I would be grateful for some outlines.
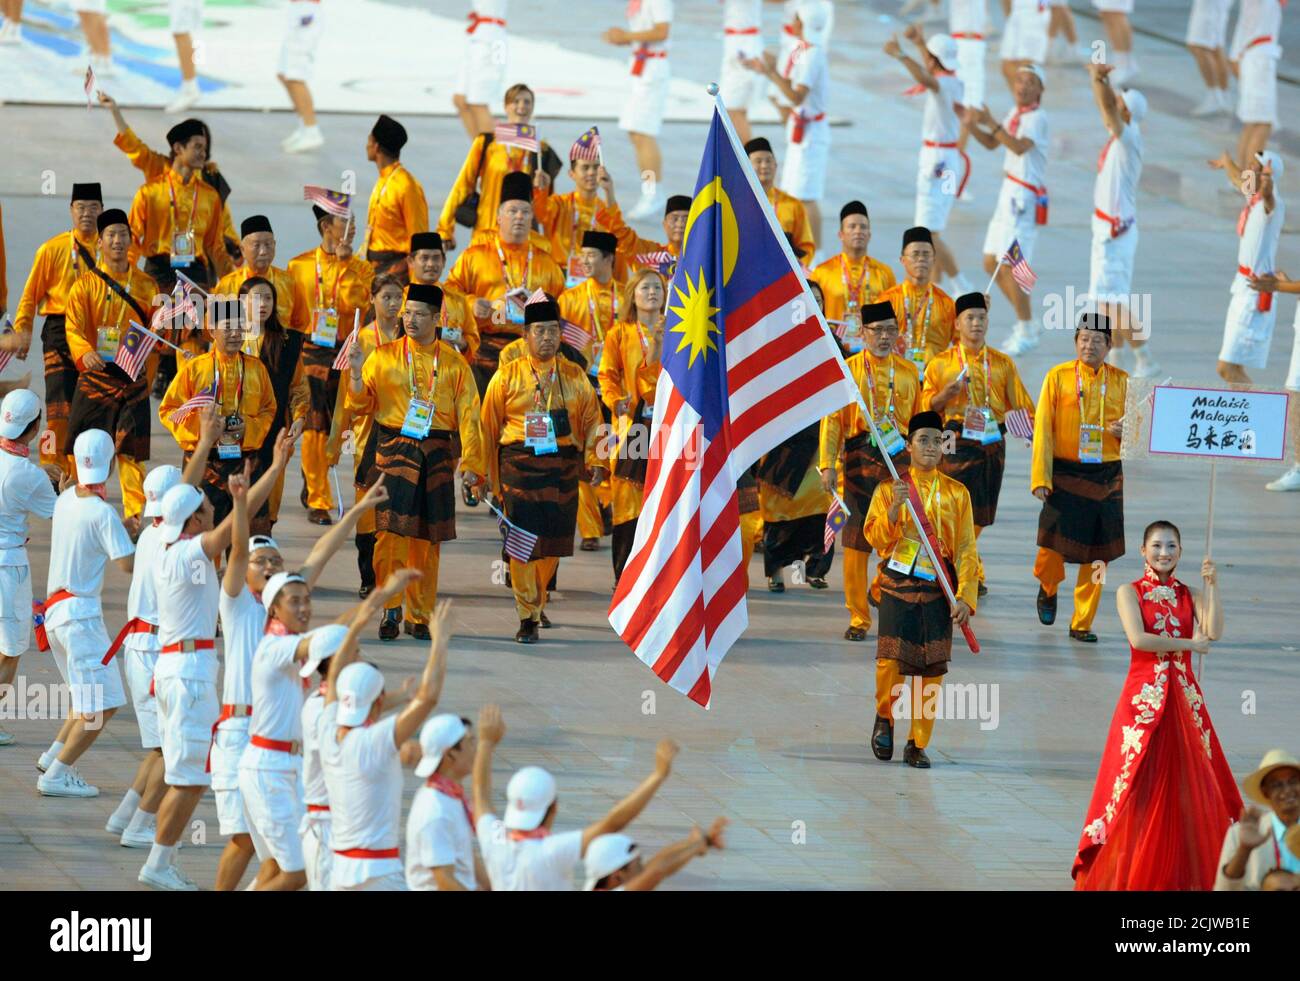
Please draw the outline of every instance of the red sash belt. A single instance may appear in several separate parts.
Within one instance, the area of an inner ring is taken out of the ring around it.
[[[647,60],[654,58],[667,58],[667,52],[663,50],[651,50],[643,46],[636,49],[633,53],[634,60],[631,69],[631,76],[641,76],[644,72]]]
[[[723,33],[727,36],[745,36],[756,35],[760,32],[758,27],[752,27],[748,28],[725,28]]]
[[[328,813],[330,809],[329,805],[315,804],[307,804],[306,807],[307,812],[312,813],[318,813],[323,812]]]
[[[1242,55],[1248,50],[1256,46],[1273,42],[1274,38],[1270,35],[1260,36],[1253,39],[1242,49]]]
[[[107,666],[122,646],[127,636],[137,634],[157,634],[159,627],[142,618],[137,617],[128,620],[113,641],[108,651],[101,663]]]
[[[982,33],[969,32],[955,32],[949,35],[955,39],[982,40],[986,39]]]
[[[178,642],[164,646],[161,650],[161,654],[178,653],[189,653],[201,650],[215,649],[215,641],[211,639],[196,639]]]
[[[43,653],[51,650],[45,626],[45,604],[34,600],[32,606],[34,633],[38,651]]]
[[[1116,217],[1107,214],[1100,209],[1094,209],[1094,216],[1108,223],[1111,228],[1111,237],[1115,239],[1132,227],[1132,223],[1126,224]]]
[[[335,850],[335,854],[343,857],[363,859],[395,859],[401,857],[398,847],[386,849],[371,849],[357,848],[342,850]]]
[[[219,726],[225,721],[234,718],[251,717],[253,707],[246,705],[222,704],[218,718],[213,725],[208,754],[205,764],[205,772],[211,772],[211,753]]]
[[[44,603],[44,610],[47,614],[51,608],[61,602],[68,599],[76,598],[76,595],[61,587],[48,597]]]
[[[927,140],[923,140],[923,147],[928,148],[934,148],[957,149],[964,164],[964,172],[956,193],[959,198],[963,194],[971,172],[971,163],[968,154],[955,142],[939,142]]]
[[[1039,187],[1018,178],[1004,171],[1004,177],[1016,184],[1034,192],[1036,196],[1036,202],[1035,225],[1046,225],[1048,213],[1047,198],[1047,186]]]
[[[1272,308],[1273,292],[1257,291],[1257,295],[1256,308],[1257,312],[1268,312]],[[1237,272],[1244,276],[1249,277],[1257,274],[1248,267],[1238,265]]]
[[[257,747],[293,755],[301,755],[302,747],[300,741],[287,741],[275,740],[257,735],[253,735],[250,739],[250,744]]]
[[[790,141],[794,144],[799,144],[803,142],[806,128],[808,124],[818,122],[824,119],[826,114],[822,112],[810,117],[804,115],[796,111],[794,115],[794,123]]]
[[[491,24],[506,27],[506,20],[500,18],[486,17],[480,15],[472,11],[468,16],[470,23],[466,30],[466,34],[473,34],[482,23]]]

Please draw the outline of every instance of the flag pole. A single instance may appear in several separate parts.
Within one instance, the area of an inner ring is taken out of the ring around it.
[[[128,322],[130,326],[136,328],[152,337],[157,341],[171,348],[180,354],[188,356],[189,352],[186,352],[181,348],[167,340],[135,321],[132,320]]]
[[[706,89],[714,99],[721,126],[727,134],[741,167],[779,245],[789,261],[791,268],[797,270],[801,267],[750,164],[732,124],[716,83],[710,83]],[[862,417],[866,420],[878,447],[883,447],[884,443],[859,387],[851,374],[822,312],[804,280],[802,293],[822,329],[831,341],[838,364],[847,382],[854,391]],[[944,565],[928,535],[920,533],[921,543],[936,572],[936,577],[951,608],[956,609],[957,598],[947,577]],[[969,625],[963,625],[962,631],[972,652],[978,654],[979,646]],[[904,502],[915,526],[920,530],[923,524],[910,497]],[[890,455],[882,450],[881,456],[895,482],[901,479]]]
[[[1003,258],[999,257],[995,265],[995,268],[984,293],[991,296],[991,291],[994,286],[1003,263]]]

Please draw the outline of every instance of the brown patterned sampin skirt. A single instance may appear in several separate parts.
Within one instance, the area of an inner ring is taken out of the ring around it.
[[[329,433],[338,394],[341,372],[331,367],[338,353],[337,349],[321,346],[308,340],[303,343],[301,358],[309,389],[309,406],[304,427],[309,431]]]
[[[1066,562],[1083,564],[1095,561],[1111,562],[1125,553],[1123,522],[1123,475],[1121,462],[1087,464],[1056,458],[1053,462],[1053,490],[1043,504],[1039,520],[1037,544],[1060,553]]]
[[[374,431],[374,461],[367,484],[372,484],[383,473],[389,500],[376,510],[375,530],[437,543],[456,539],[454,475],[460,447],[454,433],[447,430],[433,430],[422,441],[402,435],[399,429],[377,425]]]
[[[957,434],[955,454],[943,456],[940,465],[941,472],[963,484],[970,493],[974,525],[981,527],[993,525],[1004,473],[1006,449],[1005,438],[989,444],[984,444],[961,437],[962,424],[952,420],[944,428]]]
[[[48,420],[67,420],[78,377],[78,371],[71,357],[66,338],[66,319],[64,314],[51,314],[44,319],[41,332],[47,415]]]
[[[578,509],[578,484],[584,467],[576,446],[562,446],[553,454],[537,455],[522,443],[502,445],[499,449],[499,470],[504,499],[504,511],[510,522],[539,537],[532,558],[572,556]]]
[[[932,677],[947,673],[947,663],[951,660],[952,626],[950,607],[938,583],[904,575],[885,566],[881,580],[877,657],[898,660],[900,674]],[[954,569],[945,559],[950,582],[955,582]]]
[[[879,452],[865,433],[849,437],[845,442],[844,503],[849,507],[849,515],[842,532],[842,547],[870,553],[872,549],[864,535],[864,523],[876,486],[883,482],[889,482],[893,480]],[[908,451],[904,449],[892,459],[900,473],[909,465]]]
[[[149,460],[151,419],[147,379],[143,372],[138,381],[132,382],[117,366],[110,365],[106,369],[83,372],[78,378],[69,410],[66,443],[61,452],[71,454],[77,437],[83,432],[93,429],[103,430],[113,437],[117,453],[141,461]]]

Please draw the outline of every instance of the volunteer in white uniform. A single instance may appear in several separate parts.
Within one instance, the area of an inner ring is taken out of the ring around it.
[[[729,116],[742,144],[746,143],[753,137],[748,112],[757,106],[767,88],[763,81],[745,67],[745,61],[761,57],[763,42],[761,29],[762,0],[723,0],[723,51],[719,79],[719,93],[727,108]]]
[[[286,13],[285,33],[279,55],[277,77],[285,88],[299,119],[299,127],[280,144],[286,153],[300,153],[320,148],[324,143],[323,135],[318,125],[309,84],[314,73],[314,65],[322,30],[320,0],[289,0],[285,5]]]
[[[339,652],[332,657],[319,733],[321,756],[331,809],[331,831],[334,854],[330,875],[333,891],[405,891],[407,887],[400,857],[402,776],[399,754],[403,744],[414,735],[437,704],[444,678],[450,629],[448,600],[439,601],[430,619],[431,644],[429,657],[412,701],[399,712],[380,718],[384,703],[384,676],[371,664],[357,661],[357,637],[364,626],[371,624],[385,602],[421,575],[417,570],[404,569],[390,576],[381,589],[365,599]]]
[[[671,84],[671,71],[669,59],[669,36],[674,13],[674,0],[628,0],[627,9],[628,29],[610,27],[602,36],[606,42],[617,46],[633,45],[632,59],[629,65],[631,88],[619,119],[619,127],[628,133],[636,155],[638,171],[643,179],[641,197],[628,214],[630,220],[642,220],[655,214],[665,201],[659,186],[662,176],[662,155],[657,141]]]
[[[117,78],[117,72],[112,60],[110,35],[107,18],[107,0],[72,0],[71,7],[77,13],[89,53],[89,64],[98,78]]]
[[[45,626],[59,671],[71,694],[71,711],[54,744],[36,765],[45,771],[36,784],[42,796],[97,797],[99,789],[83,781],[73,764],[92,745],[116,710],[127,702],[118,663],[108,656],[111,643],[104,624],[101,601],[105,570],[110,561],[129,575],[133,567],[134,547],[117,511],[107,503],[105,483],[113,468],[115,449],[111,435],[101,430],[86,430],[73,443],[78,484],[60,493],[53,512],[45,619]]]
[[[472,772],[477,744],[469,720],[452,714],[440,714],[426,721],[420,732],[421,758],[415,769],[415,776],[426,779],[426,784],[417,790],[407,820],[405,865],[407,887],[414,891],[487,889],[488,878],[480,860],[475,854],[473,816],[463,782]]]
[[[1186,35],[1186,44],[1195,60],[1206,87],[1206,93],[1202,101],[1190,111],[1193,116],[1205,116],[1221,112],[1231,112],[1233,107],[1228,93],[1229,77],[1228,62],[1225,52],[1228,19],[1233,0],[1192,0]]]
[[[596,837],[621,831],[639,815],[671,772],[671,765],[680,748],[672,740],[661,740],[656,747],[655,771],[598,821],[581,830],[552,834],[557,809],[555,777],[540,767],[527,766],[514,773],[507,786],[507,805],[504,820],[495,815],[492,804],[491,775],[493,750],[505,735],[505,726],[497,705],[485,705],[480,714],[478,729],[479,742],[473,770],[474,810],[477,837],[491,886],[496,891],[572,891],[576,867]]]
[[[725,828],[729,822],[725,817],[718,817],[707,833],[697,825],[686,838],[664,847],[647,862],[642,862],[640,850],[631,837],[623,834],[601,835],[592,841],[583,861],[586,878],[584,891],[651,891],[695,858],[704,855],[711,849],[722,850],[725,846]]]
[[[922,121],[922,145],[918,157],[914,225],[929,228],[932,234],[939,271],[951,293],[962,295],[972,291],[970,284],[960,272],[953,253],[943,242],[939,233],[944,230],[954,201],[963,192],[970,170],[969,158],[959,145],[963,91],[962,83],[950,66],[956,66],[957,44],[949,35],[937,34],[926,40],[918,25],[911,25],[904,36],[915,44],[922,60],[914,60],[903,52],[897,37],[892,37],[884,46],[885,54],[899,60],[926,95]]]
[[[201,27],[203,15],[203,0],[168,0],[169,29],[175,42],[181,76],[181,87],[176,99],[165,108],[168,113],[179,114],[194,106],[200,99],[195,63],[193,36]]]
[[[1002,70],[1007,86],[1014,93],[1016,86],[1016,73],[1023,66],[1029,64],[1043,64],[1048,50],[1048,32],[1050,13],[1043,0],[1009,0],[1010,6],[1004,26],[1000,52]],[[1004,11],[1007,7],[1008,0],[1003,0]]]
[[[1265,485],[1268,491],[1300,491],[1300,415],[1293,410],[1290,414],[1291,431],[1289,435],[1293,463],[1280,477]],[[1264,293],[1274,292],[1300,296],[1300,280],[1292,280],[1280,273],[1249,277],[1251,289]],[[1294,393],[1296,401],[1300,403],[1300,303],[1298,303],[1293,319],[1293,345],[1285,388]]]
[[[25,546],[28,539],[29,516],[51,519],[58,497],[51,483],[51,473],[57,473],[57,466],[48,471],[29,459],[30,444],[41,432],[42,400],[28,389],[17,389],[6,395],[0,406],[0,693],[13,683],[21,656],[29,649],[32,635],[33,595],[30,566]],[[0,746],[12,744],[15,737],[0,728]],[[8,698],[17,700],[14,692]],[[15,703],[13,715],[18,716]]]
[[[1251,290],[1249,277],[1275,273],[1279,238],[1285,222],[1285,203],[1276,189],[1284,171],[1283,157],[1274,151],[1265,151],[1240,165],[1226,153],[1210,164],[1213,168],[1223,170],[1230,182],[1248,197],[1236,224],[1239,243],[1236,269],[1230,288],[1231,297],[1226,315],[1223,340],[1216,369],[1221,378],[1230,383],[1252,384],[1246,368],[1265,368],[1276,318],[1273,293]]]
[[[153,675],[160,646],[158,640],[158,614],[153,572],[164,548],[160,538],[162,497],[183,478],[180,469],[169,464],[152,468],[144,479],[142,488],[145,498],[142,526],[136,545],[135,567],[127,599],[127,622],[115,643],[121,643],[127,683],[145,756],[139,766],[133,784],[106,825],[105,830],[118,836],[122,847],[150,848],[154,839],[157,812],[166,788]]]
[[[771,52],[764,52],[761,59],[751,59],[745,63],[748,68],[765,76],[775,87],[784,103],[778,105],[785,123],[787,144],[778,185],[780,189],[803,202],[819,247],[821,220],[819,202],[823,196],[831,141],[830,124],[827,115],[829,88],[828,37],[831,9],[829,0],[802,0],[797,4],[793,27],[798,40],[781,63]]]
[[[1228,56],[1238,80],[1237,116],[1243,125],[1239,140],[1236,160],[1250,160],[1267,146],[1272,127],[1277,125],[1277,63],[1281,54],[1280,38],[1282,7],[1282,0],[1242,0]]]
[[[1133,10],[1133,0],[1092,0],[1092,5],[1098,12],[1110,43],[1106,61],[1115,68],[1114,84],[1125,85],[1132,81],[1138,74],[1136,57],[1133,52],[1133,36],[1128,16]]]
[[[1133,347],[1136,362],[1132,377],[1149,378],[1160,370],[1146,348],[1147,333],[1133,309],[1131,287],[1134,260],[1138,243],[1137,196],[1142,167],[1143,147],[1140,125],[1148,107],[1144,96],[1135,89],[1119,94],[1110,87],[1113,65],[1089,64],[1093,94],[1109,137],[1100,153],[1094,189],[1094,211],[1091,219],[1092,241],[1089,291],[1099,310],[1109,318],[1113,327],[1112,346],[1108,361],[1120,366],[1120,353],[1126,340]]]
[[[1078,34],[1073,13],[1069,5],[1069,0],[1048,0],[1049,10],[1049,41],[1048,62],[1056,64],[1090,61],[1092,50],[1090,46],[1078,44]]]
[[[1017,320],[1010,336],[1000,347],[1005,353],[1015,356],[1036,348],[1040,340],[1041,325],[1032,319],[1031,297],[1016,284],[1007,265],[998,263],[1013,242],[1018,242],[1025,259],[1031,266],[1038,226],[1047,222],[1047,188],[1045,183],[1049,129],[1047,113],[1039,106],[1044,84],[1041,68],[1032,64],[1023,66],[1016,72],[1013,90],[1016,104],[1001,122],[997,122],[987,108],[966,111],[970,134],[986,149],[1005,148],[1003,163],[1004,178],[995,209],[987,229],[983,247],[985,272],[991,275],[998,267],[998,282],[1016,312]]]
[[[472,141],[481,134],[494,131],[494,119],[490,107],[500,104],[506,88],[509,46],[507,30],[507,14],[508,0],[471,0],[471,8],[468,15],[467,38],[459,75],[452,101],[467,135]]]
[[[950,36],[957,42],[957,77],[962,82],[964,102],[973,106],[983,106],[986,96],[986,78],[985,63],[987,44],[986,36],[988,29],[987,0],[950,0],[949,13]]]

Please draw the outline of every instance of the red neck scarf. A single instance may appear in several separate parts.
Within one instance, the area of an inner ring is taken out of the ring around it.
[[[1239,215],[1236,228],[1237,233],[1239,237],[1243,236],[1245,229],[1251,210],[1261,199],[1261,194],[1257,192],[1250,196]]]
[[[549,836],[550,830],[544,827],[539,827],[535,829],[527,831],[519,830],[509,830],[508,835],[510,840],[515,841],[543,839]]]
[[[30,453],[30,448],[29,446],[7,438],[0,437],[0,449],[17,456],[25,458],[29,457]]]
[[[103,501],[107,502],[107,495],[106,484],[101,483],[95,484],[77,484],[78,487],[92,493]]]
[[[264,633],[276,636],[287,636],[293,633],[288,626],[277,619],[272,618],[268,618],[264,631]]]
[[[1035,111],[1039,108],[1038,102],[1028,106],[1016,106],[1005,128],[1013,136],[1017,135],[1021,116],[1027,113]]]
[[[453,781],[442,775],[435,773],[428,778],[426,785],[450,797],[456,798],[461,802],[472,830],[475,825],[473,814],[462,785]]]
[[[1111,136],[1107,141],[1100,152],[1097,163],[1097,170],[1099,174],[1102,170],[1110,149],[1115,140],[1115,136]]]

